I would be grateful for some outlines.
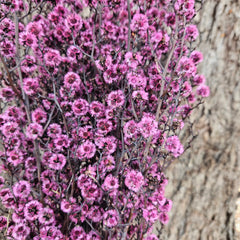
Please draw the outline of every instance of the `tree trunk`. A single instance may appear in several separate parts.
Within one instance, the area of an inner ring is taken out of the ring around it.
[[[199,72],[204,74],[211,89],[211,95],[201,107],[201,110],[195,110],[194,121],[195,119],[195,133],[198,132],[198,138],[192,143],[192,147],[188,150],[180,160],[176,160],[168,170],[167,173],[170,182],[167,188],[167,196],[173,200],[173,208],[170,214],[170,223],[164,228],[164,233],[161,239],[165,240],[229,240],[240,239],[235,229],[235,223],[234,219],[235,215],[238,190],[240,186],[240,2],[237,0],[206,0],[202,9],[197,17],[199,29],[201,37],[197,49],[203,52],[204,56],[204,63],[199,67]]]

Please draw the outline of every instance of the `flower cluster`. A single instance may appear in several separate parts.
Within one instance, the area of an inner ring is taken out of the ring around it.
[[[0,229],[4,232],[6,239],[26,240],[55,239],[75,240],[80,239],[122,239],[159,239],[151,232],[154,224],[158,221],[163,225],[169,221],[168,214],[173,202],[165,197],[165,188],[168,182],[164,174],[165,167],[184,152],[184,146],[178,137],[192,111],[210,93],[204,77],[198,74],[197,67],[204,57],[200,52],[192,49],[192,43],[198,36],[198,29],[191,21],[195,13],[194,0],[129,1],[121,0],[108,1],[82,0],[30,1],[15,0],[10,3],[4,2],[0,10],[0,53],[5,72],[0,73],[1,83],[0,98],[4,104],[0,117],[0,199],[3,207],[0,218]]]

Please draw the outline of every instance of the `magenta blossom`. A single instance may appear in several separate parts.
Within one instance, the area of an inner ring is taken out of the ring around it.
[[[28,197],[29,193],[30,195],[31,187],[28,181],[27,181],[22,180],[14,184],[13,189],[14,194],[15,196],[20,198],[24,198]]]
[[[210,91],[209,87],[203,84],[199,86],[198,86],[197,90],[197,94],[200,96],[204,97],[208,97],[210,93]]]
[[[108,106],[112,108],[115,108],[123,106],[125,99],[123,92],[120,90],[116,90],[118,91],[113,91],[108,95],[107,100]]]
[[[62,154],[52,154],[52,155],[49,160],[49,167],[55,170],[59,170],[63,169],[64,165],[65,167],[66,161],[66,157]]]
[[[42,210],[42,205],[39,201],[35,200],[31,200],[33,201],[28,202],[25,207],[24,210],[24,215],[27,220],[32,221],[33,221],[39,218],[40,213]]]
[[[119,220],[119,218],[118,214],[116,210],[109,210],[105,212],[103,216],[104,220],[104,225],[106,225],[108,227],[113,227],[117,225]]]
[[[182,154],[184,150],[182,144],[180,142],[179,138],[176,136],[173,136],[169,137],[166,141],[166,150],[172,153],[174,157],[177,157],[181,155]]]
[[[125,185],[131,190],[135,192],[138,192],[144,183],[144,178],[141,172],[138,172],[134,170],[130,170],[126,175],[125,181]]]
[[[80,159],[84,158],[88,158],[88,159],[92,158],[95,154],[96,150],[95,144],[94,144],[88,140],[82,144],[78,149],[77,151],[77,155]]]
[[[40,124],[36,123],[33,123],[29,124],[29,125],[26,130],[26,136],[29,138],[34,140],[37,139],[37,138],[42,136],[43,132],[43,128]]]

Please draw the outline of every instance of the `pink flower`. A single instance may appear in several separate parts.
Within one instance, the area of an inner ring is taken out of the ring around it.
[[[143,209],[143,216],[147,222],[154,223],[158,220],[158,216],[159,217],[157,208],[152,205],[148,205],[146,209]]]
[[[171,87],[173,92],[179,92],[180,86],[178,81],[172,81],[171,83]]]
[[[27,171],[34,172],[36,172],[34,171],[38,168],[37,167],[36,159],[32,157],[28,157],[25,161],[25,168],[29,170]]]
[[[93,221],[94,222],[100,222],[102,219],[102,211],[100,210],[103,210],[98,207],[100,206],[93,206],[89,211],[87,215],[87,217]]]
[[[159,218],[160,222],[164,224],[167,224],[169,221],[169,215],[168,217],[167,213],[163,212],[161,214],[160,212]]]
[[[10,88],[8,87],[4,87],[6,88],[1,88],[0,91],[0,99],[4,100],[2,101],[8,101],[6,102],[11,101],[12,101],[15,95],[14,91]]]
[[[53,153],[49,151],[47,151],[43,153],[42,159],[42,163],[47,166],[49,166],[50,160],[50,159],[53,155]],[[53,176],[52,174],[50,175],[49,173],[51,172],[52,173],[52,170],[47,170],[49,171],[51,171],[47,173],[49,174],[48,178],[47,178],[49,181],[50,177],[54,177]],[[46,173],[46,172],[45,170],[42,174]]]
[[[177,108],[177,110],[178,114],[179,114],[184,118],[188,117],[191,113],[192,109],[189,105],[185,104],[186,105],[182,105]]]
[[[48,110],[51,108],[51,102],[45,99],[41,101],[43,102],[42,103],[45,109]]]
[[[29,125],[26,130],[26,136],[31,139],[33,140],[37,139],[37,138],[42,136],[43,132],[43,128],[40,124],[36,123],[33,123],[29,124]]]
[[[86,240],[101,240],[101,238],[95,231],[91,230],[87,235],[87,236]]]
[[[23,88],[26,94],[31,96],[35,94],[36,93],[37,93],[39,86],[39,80],[36,78],[24,78],[23,81]]]
[[[192,88],[190,83],[187,81],[185,81],[182,86],[182,89],[181,89],[183,93],[182,92],[182,96],[186,97],[192,92]]]
[[[143,75],[135,73],[128,73],[127,76],[128,83],[132,86],[136,88],[138,87],[141,88],[145,88],[147,83],[147,81],[145,77]]]
[[[165,146],[166,150],[173,154],[174,157],[177,157],[181,155],[184,151],[184,149],[178,137],[179,136],[173,136],[169,137],[166,141],[166,145]]]
[[[105,135],[111,131],[112,131],[113,128],[112,123],[110,120],[106,119],[99,119],[97,122],[97,133],[101,135]]]
[[[154,205],[159,204],[157,205],[163,206],[165,204],[166,200],[166,198],[164,196],[164,190],[163,190],[160,188],[158,188],[152,195],[152,197],[150,198],[152,202]]]
[[[61,210],[66,213],[70,213],[72,210],[72,204],[68,201],[65,199],[64,198],[61,202]]]
[[[131,121],[126,122],[123,129],[125,135],[129,137],[131,137],[135,135],[139,132],[138,124],[133,120],[129,120]]]
[[[42,189],[43,193],[44,193],[48,196],[54,196],[54,192],[52,192],[58,190],[58,187],[56,183],[52,182],[48,181],[50,180],[46,180],[42,182]]]
[[[101,168],[105,170],[103,171],[110,171],[114,169],[115,167],[115,161],[113,156],[109,155],[103,157],[101,162],[100,165]]]
[[[82,116],[86,115],[89,110],[89,105],[87,101],[83,99],[80,99],[76,100],[73,102],[72,109],[75,115],[78,116]]]
[[[9,209],[13,209],[15,206],[16,205],[15,200],[12,193],[10,189],[6,188],[5,188],[1,190],[0,193],[0,197],[2,201],[3,206]]]
[[[19,40],[20,44],[28,46],[33,48],[37,46],[37,39],[35,35],[31,33],[23,33],[23,32],[19,34]]]
[[[199,33],[196,25],[190,25],[186,27],[186,32],[185,39],[189,41],[193,41],[196,40],[197,36],[198,38]]]
[[[2,20],[0,24],[0,34],[3,35],[7,34],[12,35],[14,34],[15,27],[13,21],[11,19],[7,18],[6,18]]]
[[[93,202],[94,201],[99,201],[101,198],[102,193],[101,191],[96,184],[92,183],[91,185],[84,186],[81,188],[81,192],[83,197],[87,201]]]
[[[25,117],[24,113],[21,108],[14,106],[7,108],[6,111],[5,110],[4,115],[8,121],[15,121],[19,123],[20,122],[24,122],[24,117]]]
[[[22,61],[21,66],[21,70],[25,73],[29,73],[33,72],[37,69],[36,60],[34,56],[26,55],[24,60]]]
[[[53,123],[54,124],[50,124],[47,131],[48,136],[52,138],[56,138],[56,136],[61,134],[62,132],[61,126],[59,124]]]
[[[125,102],[125,98],[123,93],[122,90],[118,90],[116,91],[112,91],[107,97],[107,102],[109,107],[114,108],[115,108],[123,106],[124,102]]]
[[[77,182],[77,187],[78,185],[79,189],[84,189],[82,188],[86,186],[86,187],[92,184],[92,180],[86,175],[85,174],[81,174],[78,179]]]
[[[68,14],[69,14],[69,10],[62,5],[59,0],[57,0],[56,3],[58,3],[54,10],[55,12],[59,14],[59,16],[64,17]],[[78,6],[79,8],[79,6],[76,2],[76,6]]]
[[[198,86],[196,91],[197,95],[204,97],[208,97],[210,95],[210,91],[209,87],[203,84],[199,86]]]
[[[18,197],[22,198],[24,198],[22,199],[27,198],[30,193],[31,189],[31,187],[28,181],[21,180],[21,181],[15,183],[13,187],[13,191],[15,196]]]
[[[25,223],[26,221],[23,213],[22,210],[20,214],[19,210],[17,214],[15,211],[12,215],[12,219],[15,224],[21,223]]]
[[[179,14],[184,15],[186,16],[187,20],[189,20],[193,17],[195,13],[194,8],[194,0],[187,0],[189,1],[181,0],[177,0],[174,5],[175,8]]]
[[[175,25],[176,19],[176,15],[174,13],[170,13],[166,16],[166,20],[167,26],[169,26],[173,27]]]
[[[33,34],[37,37],[39,37],[43,36],[43,30],[41,24],[40,24],[37,22],[31,22],[27,24],[26,29],[27,33],[29,33]]]
[[[137,64],[141,64],[142,58],[142,56],[137,53],[127,52],[125,55],[125,60],[128,66],[134,69],[139,65]]]
[[[81,16],[75,13],[72,14],[67,16],[69,17],[66,18],[66,24],[68,27],[73,29],[77,31],[81,29],[82,27],[82,21]]]
[[[109,67],[108,65],[108,69],[106,71],[105,70],[103,74],[104,80],[106,83],[110,84],[117,81],[119,79],[119,75],[117,74],[116,67],[113,66]]]
[[[140,122],[138,123],[138,127],[140,131],[144,138],[147,138],[157,133],[158,128],[158,124],[153,117],[149,116],[143,116]]]
[[[105,212],[103,216],[104,220],[104,225],[106,225],[106,226],[111,228],[112,227],[116,226],[118,224],[119,218],[118,214],[116,210],[109,210]]]
[[[33,221],[39,218],[39,215],[42,210],[42,204],[36,200],[33,200],[29,202],[25,205],[24,212],[24,214],[25,218],[29,221]]]
[[[195,75],[193,80],[194,84],[199,85],[200,85],[204,84],[206,80],[204,76],[202,75]]]
[[[103,189],[105,189],[107,191],[112,191],[110,190],[118,189],[119,186],[118,179],[110,174],[110,175],[107,176],[104,181],[103,185]]]
[[[144,178],[141,172],[136,171],[134,170],[130,170],[132,171],[128,171],[128,173],[126,175],[125,181],[125,185],[131,190],[135,192],[138,192],[144,183]]]
[[[48,50],[44,56],[44,58],[46,65],[52,67],[59,66],[62,60],[61,55],[60,57],[60,52],[57,50],[52,49],[48,49]]]
[[[45,123],[47,120],[47,115],[45,111],[40,108],[35,109],[32,113],[32,118],[33,122],[40,123],[38,124],[42,123]]]
[[[106,155],[111,154],[116,151],[117,146],[116,143],[116,138],[113,136],[108,136],[106,137],[102,137],[95,139],[95,143],[101,150],[102,148]]]
[[[79,128],[78,134],[81,138],[85,139],[92,138],[93,136],[92,126],[88,125],[87,126]]]
[[[71,240],[81,239],[82,240],[86,239],[86,234],[84,230],[81,226],[75,226],[71,231],[71,232],[70,236]]]
[[[66,163],[66,157],[62,154],[52,154],[52,155],[49,160],[49,167],[55,170],[62,170]]]
[[[39,219],[38,219],[41,224],[48,225],[53,224],[55,221],[55,217],[54,212],[51,208],[45,207],[47,208],[43,208],[40,212],[39,215]]]
[[[144,90],[140,90],[138,91],[133,91],[132,96],[132,98],[138,100],[139,101],[143,101],[143,100],[147,101],[148,99],[148,92],[142,91]]]
[[[156,32],[151,35],[151,41],[154,48],[157,48],[161,41],[162,41],[163,37],[163,33],[160,31],[158,32]]]
[[[6,137],[11,137],[9,136],[13,137],[18,135],[19,133],[19,125],[15,122],[11,122],[9,121],[4,124],[3,125],[0,129],[1,130],[3,135]]]
[[[15,225],[13,229],[12,236],[15,238],[13,239],[19,240],[26,239],[27,237],[30,233],[30,229],[27,225],[23,223],[18,223],[20,224]]]
[[[145,16],[147,15],[141,14],[136,13],[133,18],[131,22],[131,30],[135,32],[140,31],[138,30],[142,31],[146,31],[149,26],[147,17]]]
[[[194,75],[196,72],[196,67],[191,58],[190,58],[183,56],[180,60],[178,64],[177,70],[179,73],[179,75],[190,76]]]
[[[8,57],[6,58],[13,57],[15,54],[16,48],[14,44],[10,41],[8,39],[4,39],[6,40],[0,42],[0,50],[3,55],[3,56]]]
[[[18,149],[18,151],[16,148],[15,150],[9,151],[7,152],[8,158],[7,157],[8,162],[9,162],[14,166],[16,167],[18,165],[22,163],[23,163],[23,156],[22,152]]]
[[[4,216],[0,216],[0,230],[3,230],[3,228],[7,227],[7,217]]]
[[[175,58],[179,58],[181,56],[187,56],[189,52],[188,48],[184,45],[183,47],[177,47],[174,52],[174,54]]]
[[[97,101],[93,101],[92,103],[91,101],[90,108],[90,114],[93,116],[98,117],[96,118],[102,117],[104,116],[105,108],[105,107],[102,103]]]
[[[44,226],[40,228],[40,232],[39,236],[40,238],[36,240],[42,240],[44,239],[51,240],[49,239],[54,240],[52,239],[57,240],[61,240],[65,238],[61,232],[56,226],[51,226],[52,225],[48,226]]]
[[[113,119],[115,117],[116,111],[115,109],[109,108],[111,109],[107,109],[105,112],[105,115],[107,119]]]
[[[64,77],[64,85],[68,88],[73,87],[80,86],[81,80],[80,78],[76,73],[72,72],[68,72]]]
[[[79,50],[74,46],[70,46],[67,51],[67,55],[70,60],[75,61],[76,61],[76,60],[79,55],[80,59],[82,55],[80,51],[81,50]]]
[[[202,62],[203,58],[203,54],[201,52],[197,51],[193,51],[190,56],[191,59],[193,60],[194,64],[200,64],[198,63]]]
[[[63,147],[68,148],[70,144],[70,142],[67,135],[57,135],[55,139],[53,140],[55,148],[58,150],[62,151],[63,149]]]
[[[95,155],[96,149],[95,144],[88,140],[86,141],[81,145],[79,147],[77,150],[77,155],[80,159],[85,158],[89,159],[93,157]]]
[[[160,206],[160,210],[163,212],[169,212],[172,208],[172,201],[170,199],[166,199],[166,201],[164,202],[165,203]]]
[[[196,100],[194,93],[192,93],[187,97],[189,98],[187,98],[190,104],[195,102]]]

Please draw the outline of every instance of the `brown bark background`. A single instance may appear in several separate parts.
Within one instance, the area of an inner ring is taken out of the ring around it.
[[[173,208],[170,214],[170,221],[161,239],[166,240],[236,240],[240,238],[234,227],[234,220],[238,190],[240,186],[240,1],[236,0],[206,0],[204,5],[197,18],[199,28],[201,35],[197,49],[202,51],[204,55],[204,60],[199,69],[200,73],[204,74],[211,89],[211,95],[202,106],[200,110],[196,110],[193,118],[195,122],[194,132],[199,134],[197,139],[192,143],[192,147],[187,151],[181,159],[174,162],[167,172],[170,184],[167,188],[167,196],[173,200]]]

